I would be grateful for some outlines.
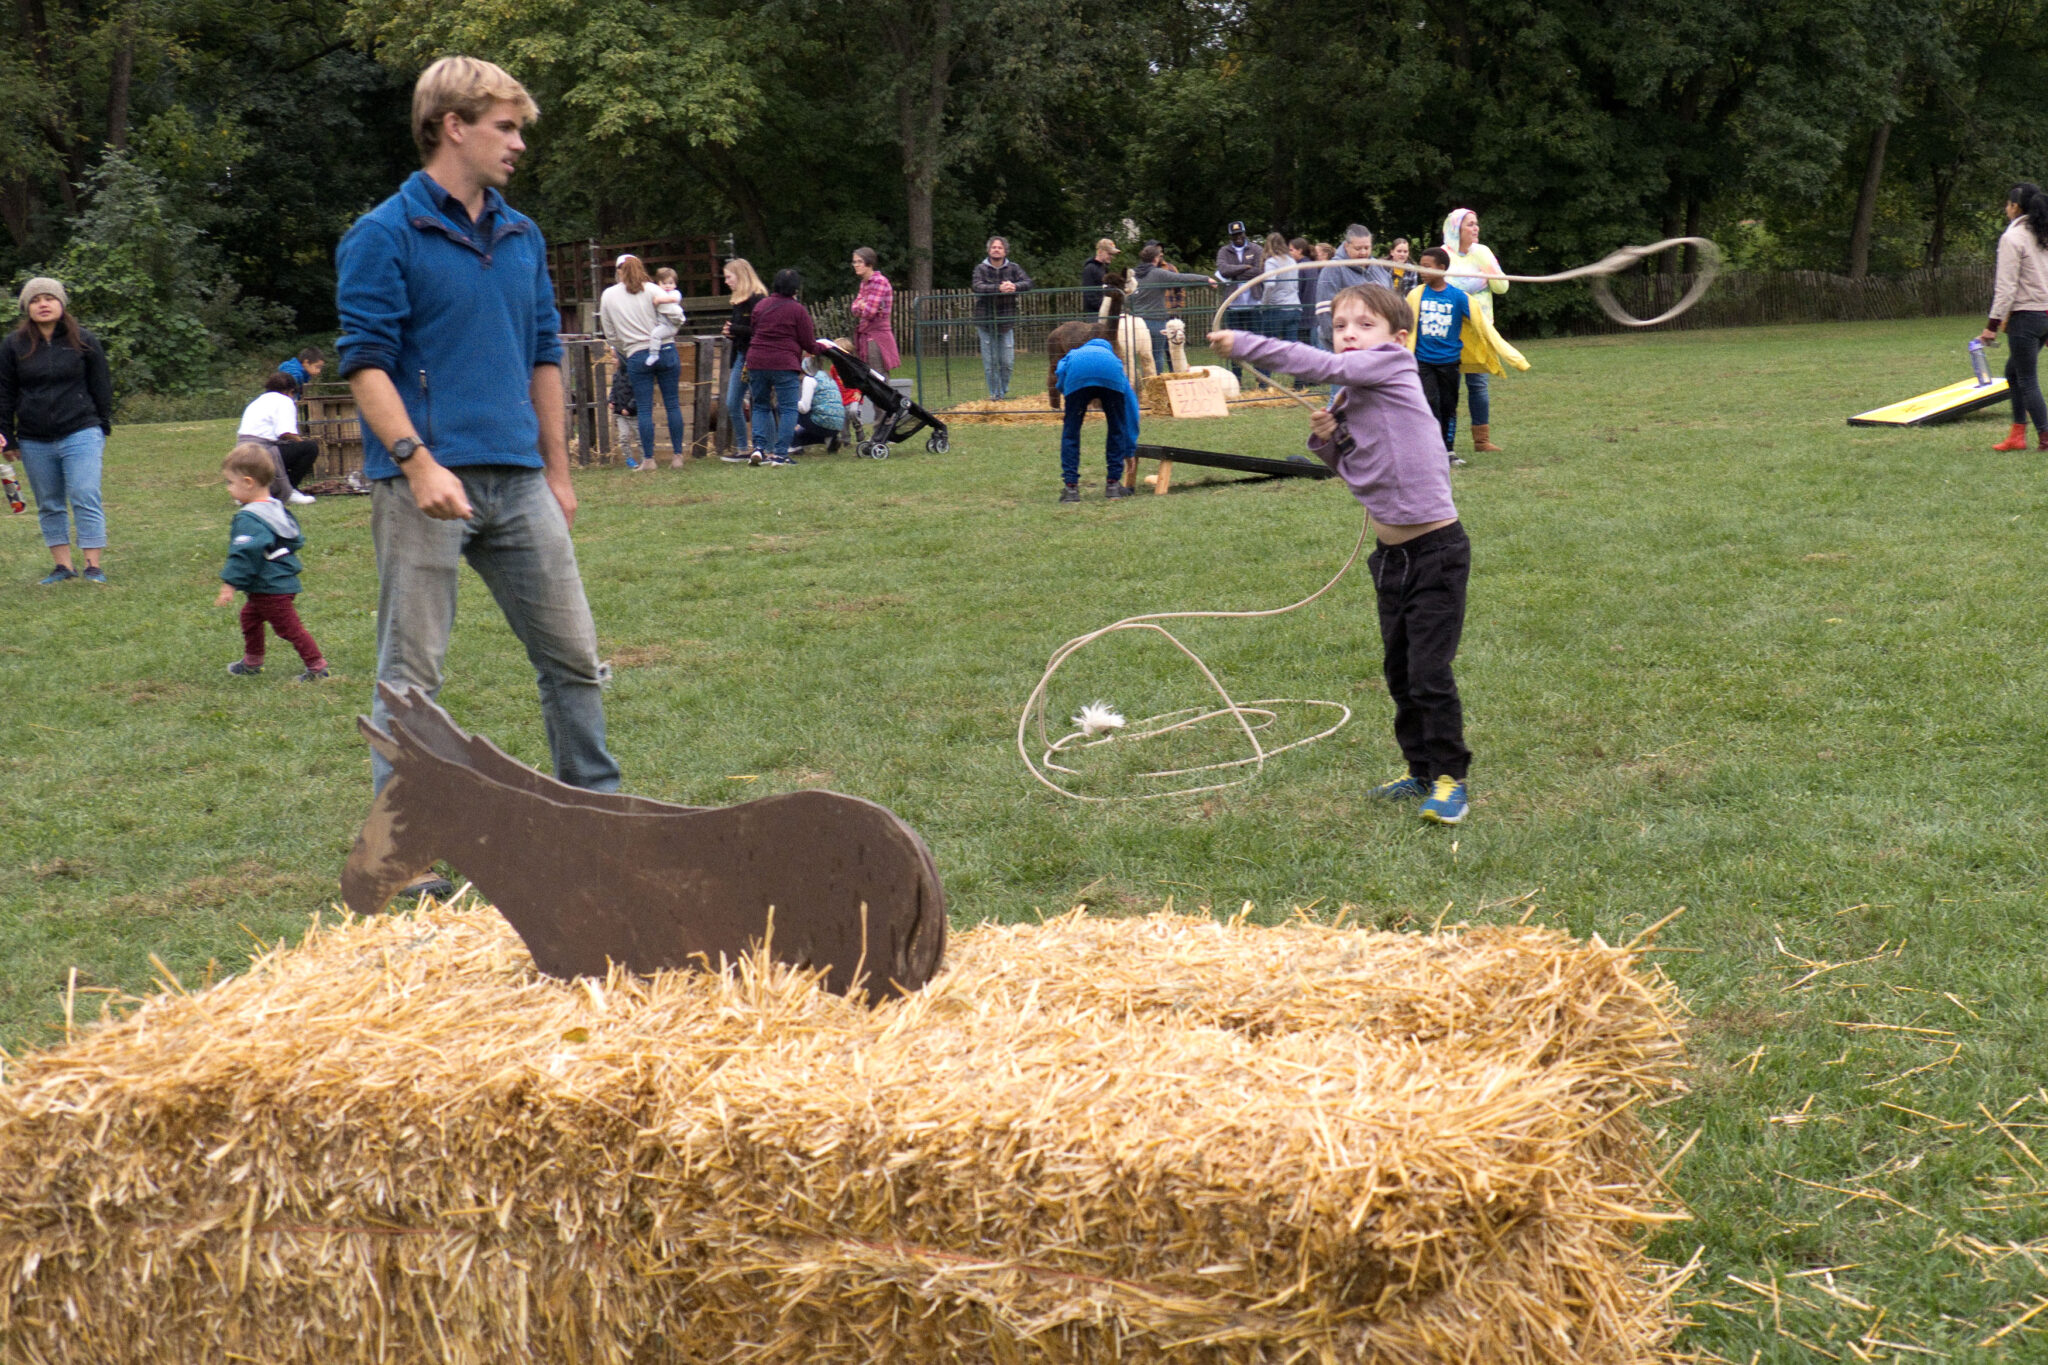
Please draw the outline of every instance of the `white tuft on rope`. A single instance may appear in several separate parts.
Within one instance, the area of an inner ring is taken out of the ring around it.
[[[1105,703],[1095,702],[1087,705],[1072,719],[1084,737],[1092,737],[1098,734],[1124,728],[1127,723],[1125,717]]]
[[[1244,611],[1179,611],[1132,616],[1070,640],[1056,650],[1019,716],[1017,750],[1035,779],[1060,794],[1082,801],[1147,800],[1222,790],[1255,780],[1268,758],[1331,736],[1352,718],[1348,706],[1327,700],[1271,698],[1238,703],[1203,660],[1158,622],[1171,620],[1267,618],[1291,613],[1317,600],[1346,576],[1358,558],[1373,525],[1367,513],[1350,554],[1327,583],[1297,602],[1273,609]],[[1045,724],[1046,697],[1055,674],[1074,654],[1103,637],[1126,630],[1152,631],[1162,636],[1196,665],[1221,704],[1215,708],[1188,707],[1129,722],[1102,702],[1089,705],[1073,718],[1076,729],[1055,739]],[[1626,326],[1647,327],[1677,318],[1699,301],[1719,271],[1719,251],[1709,239],[1690,237],[1669,239],[1648,246],[1622,248],[1598,262],[1543,276],[1497,275],[1511,282],[1542,284],[1591,277],[1595,301],[1614,320]],[[1249,767],[1249,772],[1231,779],[1119,797],[1085,795],[1063,786],[1047,774],[1081,775],[1058,760],[1064,754],[1114,741],[1122,745],[1188,730],[1224,716],[1230,717],[1249,744],[1249,754],[1232,760],[1138,773],[1137,778],[1153,781]],[[1629,316],[1610,295],[1607,278],[1663,251],[1690,246],[1697,250],[1701,267],[1692,286],[1672,308],[1654,318],[1639,319]],[[1313,734],[1267,749],[1259,734],[1276,723],[1282,706],[1309,706],[1341,712],[1335,724]],[[1376,259],[1291,262],[1243,283],[1219,304],[1211,330],[1222,330],[1228,305],[1253,288],[1286,270],[1309,271],[1341,265],[1381,265],[1416,272],[1416,264]],[[1314,411],[1316,406],[1247,363],[1243,365],[1261,381]],[[1034,760],[1029,737],[1035,720],[1041,755]]]

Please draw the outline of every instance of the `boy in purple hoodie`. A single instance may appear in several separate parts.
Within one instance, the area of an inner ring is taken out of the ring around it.
[[[1312,417],[1308,448],[1345,480],[1374,523],[1378,546],[1367,561],[1376,585],[1385,679],[1395,704],[1394,729],[1409,775],[1374,788],[1369,795],[1382,800],[1420,799],[1423,819],[1455,826],[1469,809],[1466,781],[1471,755],[1463,739],[1462,710],[1452,667],[1463,627],[1471,549],[1453,502],[1439,425],[1423,397],[1415,356],[1404,345],[1414,319],[1405,300],[1384,285],[1364,284],[1345,288],[1331,299],[1332,352],[1234,330],[1210,333],[1208,340],[1216,352],[1333,388],[1330,405]]]

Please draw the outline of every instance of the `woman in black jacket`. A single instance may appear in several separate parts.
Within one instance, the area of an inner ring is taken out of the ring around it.
[[[100,491],[103,445],[111,429],[112,398],[109,369],[101,344],[68,314],[65,287],[56,279],[37,277],[23,285],[19,301],[24,320],[0,345],[0,441],[18,447],[36,495],[40,525],[56,566],[40,583],[53,585],[79,576],[72,561],[71,522],[75,524],[86,582],[106,583],[101,560],[107,538]]]
[[[746,352],[751,341],[753,310],[768,291],[751,264],[743,258],[734,258],[724,264],[723,277],[730,292],[731,315],[721,331],[728,341],[727,376],[724,407],[726,423],[732,438],[722,459],[726,462],[747,463],[755,445],[745,404],[747,388],[745,373]]]

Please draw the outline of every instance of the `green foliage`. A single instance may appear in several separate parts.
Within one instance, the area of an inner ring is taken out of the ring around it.
[[[117,388],[182,393],[196,387],[227,344],[282,329],[290,318],[277,307],[242,297],[237,283],[222,271],[218,257],[198,228],[176,216],[158,176],[120,153],[109,153],[90,178],[91,205],[73,224],[71,240],[53,270],[66,284],[73,310],[104,343]]]

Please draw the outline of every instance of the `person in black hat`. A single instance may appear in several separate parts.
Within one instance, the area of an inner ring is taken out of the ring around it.
[[[1228,240],[1218,249],[1214,273],[1225,281],[1225,289],[1233,289],[1263,272],[1264,252],[1261,246],[1249,238],[1243,220],[1232,220],[1227,226]],[[1229,330],[1260,333],[1261,290],[1254,289],[1237,298],[1230,306],[1227,314]],[[1234,377],[1243,378],[1238,363],[1233,359],[1229,366]]]

